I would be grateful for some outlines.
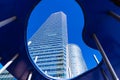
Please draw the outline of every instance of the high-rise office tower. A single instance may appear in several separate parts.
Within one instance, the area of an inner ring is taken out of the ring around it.
[[[29,46],[28,46],[30,54],[33,59],[34,60],[37,55],[38,57],[36,64],[39,66],[40,70],[41,69],[47,74],[54,77],[65,78],[66,76],[66,46],[68,43],[67,28],[67,24],[66,15],[62,12],[58,12],[54,13],[49,17],[48,18],[45,22],[34,34],[29,40]]]
[[[67,52],[68,52],[67,57],[67,78],[72,78],[81,74],[87,71],[87,67],[83,57],[82,55],[82,51],[81,51],[80,47],[75,44],[68,44],[67,49],[68,47]]]
[[[17,80],[13,77],[15,76],[12,76],[6,69],[4,72],[0,74],[0,80]]]

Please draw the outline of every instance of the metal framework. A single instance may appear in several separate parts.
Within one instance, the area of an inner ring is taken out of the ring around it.
[[[97,34],[93,34],[93,39],[94,39],[99,51],[100,51],[100,52],[105,63],[109,71],[110,72],[112,77],[113,77],[113,80],[119,80],[119,77],[118,79],[117,75],[114,70],[105,52],[103,48],[96,35]]]

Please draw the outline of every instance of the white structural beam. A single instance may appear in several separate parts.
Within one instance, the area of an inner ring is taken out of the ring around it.
[[[0,21],[0,28],[14,21],[15,19],[16,21],[16,16],[14,16],[12,17],[2,21]]]
[[[32,72],[31,71],[28,77],[28,80],[31,80],[32,76]]]
[[[95,54],[93,56],[97,64],[99,64],[99,60],[97,58]]]
[[[28,80],[31,80],[32,76],[32,72],[31,71],[28,77]],[[38,56],[36,56],[34,62],[35,64],[37,62]]]
[[[120,21],[120,15],[112,11],[109,11],[109,14],[115,18]]]
[[[0,74],[8,68],[19,55],[17,53],[13,58],[4,65],[0,70]]]
[[[34,62],[35,64],[37,62],[38,56],[36,56]]]
[[[105,80],[109,80],[109,79],[106,73],[103,69],[102,66],[100,69],[102,74],[105,79]],[[96,55],[94,54],[93,56],[97,64],[99,64],[100,63]]]
[[[32,42],[33,41],[28,41],[28,47]]]
[[[101,54],[104,62],[106,65],[109,71],[110,72],[113,79],[114,80],[119,80],[119,77],[118,79],[117,75],[114,70],[105,52],[103,48],[96,35],[97,34],[93,34],[93,37],[97,46],[97,47]]]

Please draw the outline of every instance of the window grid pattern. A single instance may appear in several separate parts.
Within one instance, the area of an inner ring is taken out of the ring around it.
[[[38,57],[38,59],[36,63],[39,67],[40,68],[46,73],[51,76],[55,77],[59,77],[64,78],[66,77],[66,45],[68,44],[67,27],[66,15],[65,14],[61,12],[56,12],[58,13],[53,13],[45,22],[35,33],[30,39],[29,41],[33,42],[28,46],[28,47],[30,54],[33,60],[34,60],[37,55]]]

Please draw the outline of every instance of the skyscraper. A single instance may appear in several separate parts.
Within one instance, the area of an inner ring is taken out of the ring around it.
[[[34,59],[37,55],[38,57],[38,59],[36,63],[39,67],[41,69],[47,74],[51,76],[56,77],[65,78],[66,76],[66,46],[68,43],[67,28],[67,24],[66,15],[62,12],[55,12],[57,13],[53,13],[45,22],[35,33],[29,40],[31,44],[30,44],[28,48],[29,48],[29,50],[30,54],[34,61]]]
[[[81,51],[80,47],[75,44],[68,44],[67,48],[68,47],[67,53],[68,51],[67,60],[67,78],[72,78],[81,74],[85,72],[86,70],[87,72],[87,67],[83,57],[82,55],[82,51]]]
[[[12,76],[6,69],[4,72],[0,74],[0,80],[15,80],[14,76]]]
[[[62,12],[56,12],[51,15],[48,18],[44,23],[34,34],[29,40],[28,44],[29,52],[33,60],[35,60],[36,55],[38,57],[36,63],[38,66],[44,73],[53,77],[64,78],[71,78],[80,74],[86,71],[87,69],[86,65],[82,56],[82,53],[80,49],[77,45],[73,44],[68,44],[67,26],[67,22],[66,15]]]

